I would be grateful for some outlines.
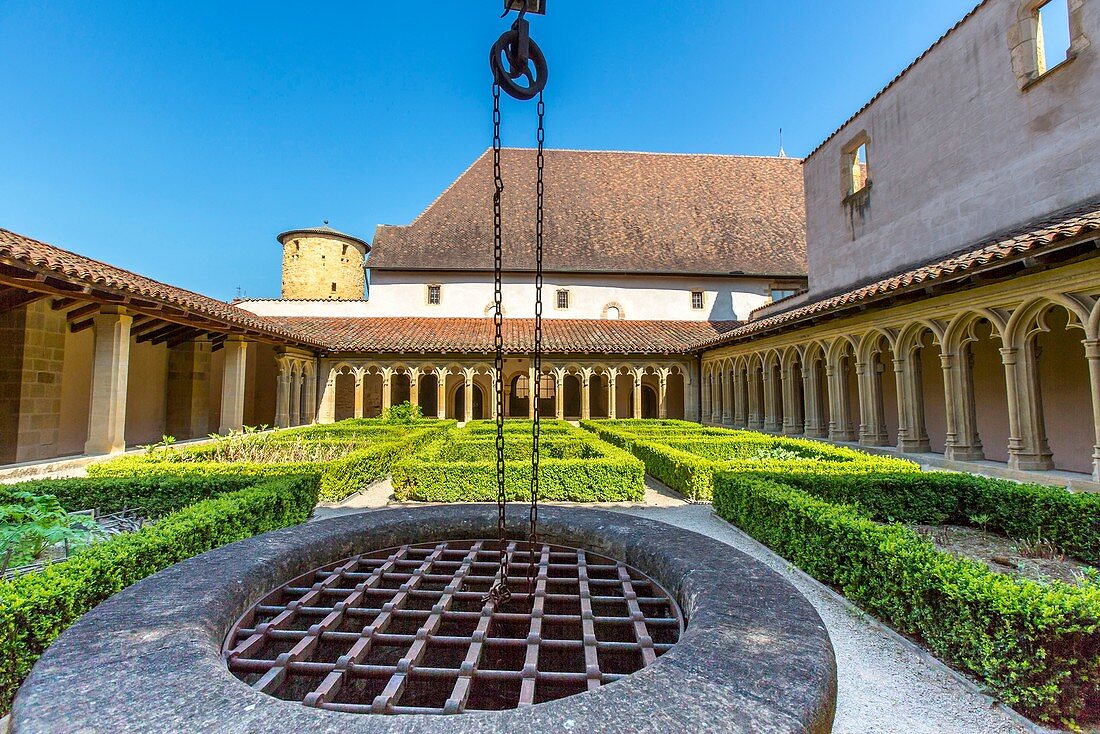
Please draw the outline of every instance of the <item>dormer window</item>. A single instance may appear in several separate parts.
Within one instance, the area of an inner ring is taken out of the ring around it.
[[[427,285],[427,305],[441,305],[441,285]]]

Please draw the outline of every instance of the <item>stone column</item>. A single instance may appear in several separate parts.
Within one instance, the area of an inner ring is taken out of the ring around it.
[[[642,376],[641,372],[635,371],[633,377],[633,395],[632,418],[639,419],[643,418],[642,411]]]
[[[702,376],[701,395],[701,413],[700,422],[711,421],[711,379],[709,375]]]
[[[884,415],[884,406],[882,396],[881,365],[873,358],[868,362],[856,362],[857,382],[860,393],[861,418],[860,429],[860,444],[868,446],[883,446],[888,443]]]
[[[318,422],[322,424],[330,424],[335,422],[336,404],[336,381],[337,375],[335,369],[330,368],[327,378],[324,384],[323,391],[320,402],[320,408],[318,418]]]
[[[564,371],[559,369],[555,373],[555,415],[558,420],[565,420],[564,407]]]
[[[823,418],[820,402],[820,387],[818,377],[818,372],[813,363],[804,366],[802,377],[804,429],[804,434],[808,437],[818,438],[823,436],[822,428]]]
[[[125,450],[125,427],[130,341],[130,329],[133,319],[123,307],[104,307],[93,319],[95,336],[88,434],[84,454],[97,455],[118,453]]]
[[[303,410],[301,417],[302,422],[308,425],[312,424],[316,421],[317,405],[317,375],[316,364],[313,369],[307,369],[305,374],[302,379],[302,385],[301,390],[304,392],[305,400],[300,400]]]
[[[276,426],[280,428],[286,428],[290,426],[290,369],[289,364],[284,358],[278,358],[277,363],[279,368],[277,379],[276,411],[275,422]]]
[[[361,372],[356,372],[354,386],[354,401],[353,414],[354,418],[359,419],[363,418],[365,414],[365,374]]]
[[[947,427],[945,445],[945,458],[957,461],[979,461],[985,458],[983,446],[977,429],[976,408],[973,387],[973,356],[968,348],[964,347],[957,353],[941,353],[941,365],[944,375],[945,402]]]
[[[382,383],[381,406],[382,413],[384,418],[392,405],[392,371],[389,367],[382,370]]]
[[[1100,483],[1100,340],[1086,340],[1084,343],[1089,366],[1095,440],[1093,455],[1093,480]]]
[[[1009,468],[1021,470],[1049,470],[1054,468],[1053,455],[1048,445],[1043,418],[1041,395],[1038,373],[1038,354],[1033,343],[1028,343],[1023,348],[1009,347],[1000,350],[1004,367],[1008,396],[1010,432],[1009,445]]]
[[[468,369],[464,371],[464,413],[463,420],[468,423],[473,419],[474,374],[473,369]]]
[[[784,435],[801,435],[805,432],[804,397],[800,400],[798,396],[798,391],[803,381],[795,377],[794,364],[781,369],[781,390],[785,407],[784,411],[783,430]]]
[[[930,440],[927,433],[923,389],[923,375],[920,354],[912,351],[905,360],[895,360],[895,368],[897,375],[899,414],[899,448],[904,451],[925,453],[931,451]]]
[[[221,424],[218,432],[227,433],[232,430],[242,430],[244,422],[246,390],[248,343],[244,338],[231,336],[224,342],[225,355],[222,388],[221,413]]]
[[[409,383],[410,387],[409,394],[409,402],[412,407],[419,407],[419,388],[420,368],[412,368],[409,372]]]
[[[762,406],[760,402],[761,393],[756,382],[756,374],[755,370],[750,370],[747,374],[748,429],[761,430],[763,427]]]
[[[183,440],[207,436],[209,432],[209,397],[211,358],[211,346],[208,340],[182,343],[168,350],[168,375],[165,431],[169,435]],[[277,385],[282,390],[282,382]]]
[[[591,371],[587,370],[583,370],[580,376],[581,384],[581,416],[582,420],[591,420]]]
[[[292,372],[289,378],[288,386],[289,408],[288,413],[291,426],[297,426],[302,425],[305,421],[301,411],[302,403],[302,395],[304,388],[305,377],[302,373],[296,375]]]
[[[742,374],[739,370],[734,376],[732,385],[733,397],[733,413],[732,422],[734,427],[739,428],[745,428],[747,425],[747,394],[744,390],[744,385],[742,379]]]
[[[664,420],[668,418],[668,407],[667,394],[668,370],[662,369],[659,374],[659,392],[658,396],[659,404],[659,419]]]
[[[856,439],[855,430],[851,413],[851,401],[849,393],[849,385],[848,374],[842,363],[838,365],[826,365],[826,377],[829,389],[830,399],[832,403],[829,431],[829,440],[841,442],[851,442]]]
[[[440,420],[445,420],[447,407],[446,402],[446,382],[449,371],[445,369],[440,369],[436,371],[437,379],[437,418]]]
[[[609,391],[608,404],[609,408],[608,413],[609,420],[617,420],[617,369],[610,371],[608,378],[608,387]]]
[[[763,430],[772,433],[780,433],[782,426],[777,415],[782,403],[782,387],[777,385],[771,368],[763,371],[764,391],[764,421]]]

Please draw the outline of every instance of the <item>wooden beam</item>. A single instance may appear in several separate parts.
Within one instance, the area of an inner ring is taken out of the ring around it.
[[[189,330],[191,327],[177,325],[178,324],[169,324],[161,328],[149,331],[137,337],[137,343],[151,342],[156,343],[162,340],[166,337],[173,335],[182,330]]]
[[[131,325],[131,336],[137,336],[153,329],[158,329],[162,327],[167,323],[158,318],[153,317],[149,317],[149,320],[144,322],[137,326]]]
[[[51,308],[56,311],[64,310],[73,304],[77,302],[77,298],[67,297],[57,298],[52,301]]]
[[[96,303],[92,303],[83,305],[77,308],[70,310],[66,315],[67,320],[71,322],[79,321],[90,315],[94,314],[100,311],[103,305]]]
[[[47,297],[45,294],[13,288],[8,288],[0,293],[0,313],[11,311]]]
[[[70,323],[70,332],[76,334],[94,326],[94,322],[91,318],[77,323]]]

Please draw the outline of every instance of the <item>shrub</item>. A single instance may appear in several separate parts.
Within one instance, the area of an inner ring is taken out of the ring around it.
[[[637,501],[644,499],[644,467],[637,459],[566,424],[546,421],[540,445],[540,498],[550,501],[596,502]],[[489,502],[497,499],[495,438],[478,424],[450,433],[446,439],[432,444],[393,466],[393,482],[397,499],[404,501],[454,502]],[[530,500],[531,443],[522,426],[505,432],[505,486],[509,499]],[[529,432],[531,424],[527,421],[525,427]]]
[[[0,485],[0,503],[7,503],[16,491],[24,491],[36,494],[49,494],[55,496],[67,511],[95,509],[108,513],[129,509],[137,510],[144,517],[158,517],[204,499],[239,490],[255,484],[255,478],[240,476],[225,476],[214,478],[202,476],[185,478],[156,474],[135,478],[98,477],[28,481],[10,485]]]
[[[1083,714],[1096,715],[1084,709],[1100,692],[1100,587],[1093,585],[1040,584],[991,572],[984,565],[937,551],[933,545],[903,526],[878,524],[851,506],[834,504],[763,477],[722,471],[716,478],[715,511],[821,581],[837,588],[848,598],[902,632],[917,636],[936,656],[976,676],[1007,703],[1042,721],[1069,722]]]
[[[294,476],[264,482],[195,503],[131,534],[120,535],[80,551],[66,561],[0,585],[0,711],[6,710],[19,684],[48,645],[83,614],[127,586],[180,561],[228,543],[306,521],[317,501],[318,487],[316,476]]]
[[[392,406],[385,411],[384,417],[386,421],[393,423],[408,423],[417,421],[423,418],[423,412],[419,405],[414,406],[408,400],[400,404]]]

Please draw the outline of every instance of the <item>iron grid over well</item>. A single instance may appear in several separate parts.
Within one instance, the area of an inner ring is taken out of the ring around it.
[[[537,544],[532,555],[526,542],[507,543],[509,585],[519,593],[498,609],[484,598],[499,577],[499,545],[496,540],[465,540],[408,545],[362,554],[306,573],[267,595],[244,615],[228,634],[223,651],[230,671],[260,692],[325,710],[364,714],[447,714],[526,707],[596,689],[652,664],[678,641],[685,626],[678,605],[660,585],[636,569],[596,553],[558,545]],[[535,563],[533,594],[527,585],[528,566]]]

